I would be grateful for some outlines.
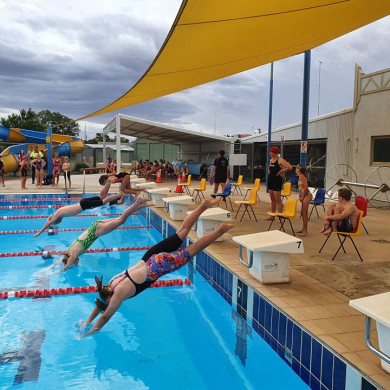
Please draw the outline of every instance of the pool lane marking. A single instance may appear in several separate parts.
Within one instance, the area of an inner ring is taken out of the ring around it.
[[[78,197],[67,198],[63,197],[59,197],[57,198],[15,198],[17,199],[11,198],[7,199],[7,198],[0,199],[0,202],[23,202],[46,201],[79,201],[84,198]]]
[[[30,234],[39,232],[38,228],[37,230],[16,230],[4,231],[0,231],[0,235],[17,234]],[[153,227],[150,225],[146,226],[136,226],[122,227],[118,227],[117,230],[139,229],[150,229]],[[85,228],[77,228],[59,229],[55,229],[55,232],[68,232],[79,231],[83,231],[87,229],[87,227]]]
[[[51,215],[36,215],[34,216],[2,216],[1,215],[0,220],[8,220],[27,219],[36,219],[47,218]],[[81,217],[110,216],[120,216],[123,214],[119,213],[111,213],[109,214],[79,214],[75,216],[71,217]],[[134,213],[130,216],[136,216],[141,215],[138,213]]]
[[[33,298],[40,297],[50,297],[56,295],[67,295],[71,294],[96,293],[97,291],[97,286],[88,286],[84,287],[70,287],[64,288],[42,289],[30,290],[10,291],[6,291],[0,292],[0,299],[23,298],[29,297]],[[174,287],[179,286],[190,285],[191,283],[189,278],[179,279],[157,280],[148,288],[169,287]]]
[[[56,255],[60,255],[64,254],[67,250],[55,251],[44,251],[40,251],[10,252],[0,253],[0,258],[8,257],[12,257],[35,256],[40,256],[44,255],[47,256]],[[144,246],[140,247],[129,247],[109,248],[89,249],[83,253],[100,253],[104,252],[125,251],[132,251],[147,250],[151,248],[151,246]]]

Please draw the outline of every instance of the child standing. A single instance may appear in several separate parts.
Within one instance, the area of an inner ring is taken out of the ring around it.
[[[301,214],[303,225],[302,229],[296,233],[301,237],[307,236],[308,231],[308,209],[310,202],[312,199],[312,195],[308,188],[308,184],[306,174],[306,165],[299,164],[296,169],[296,173],[299,177],[298,179],[299,199],[301,203]]]

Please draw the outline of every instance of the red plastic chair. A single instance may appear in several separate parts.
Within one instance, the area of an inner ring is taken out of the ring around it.
[[[359,210],[363,212],[363,219],[367,214],[368,199],[364,197],[360,196],[357,196],[355,203],[356,206]],[[367,234],[369,234],[363,222],[362,221],[362,225]]]

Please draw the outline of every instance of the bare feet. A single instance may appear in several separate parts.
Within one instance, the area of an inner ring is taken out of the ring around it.
[[[274,217],[269,217],[264,220],[268,221],[273,221],[274,219]]]
[[[218,206],[220,201],[220,199],[216,199],[210,198],[212,199],[204,199],[202,202],[202,206],[207,209],[208,208],[210,208],[214,206]]]
[[[225,233],[234,227],[234,224],[232,223],[223,223],[221,224],[219,229],[224,233]]]
[[[307,236],[308,232],[297,232],[299,237],[303,237]]]
[[[327,229],[323,231],[323,234],[326,235],[330,234],[332,232],[332,228],[330,227],[327,228]]]

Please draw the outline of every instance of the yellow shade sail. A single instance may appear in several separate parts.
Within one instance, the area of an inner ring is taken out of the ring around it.
[[[151,66],[136,84],[120,98],[101,109],[80,119],[98,115],[180,91],[247,70],[306,51],[390,14],[390,0],[184,0],[167,38]]]

